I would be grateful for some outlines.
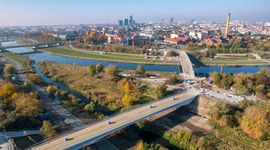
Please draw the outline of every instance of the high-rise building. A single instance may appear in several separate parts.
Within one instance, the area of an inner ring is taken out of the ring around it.
[[[125,18],[124,21],[124,26],[128,26],[129,25],[129,21],[128,18]]]
[[[132,25],[133,25],[133,16],[131,15],[129,19],[129,24]]]
[[[123,20],[118,20],[118,26],[123,26]]]
[[[227,37],[229,32],[229,28],[230,20],[231,13],[229,11],[227,18],[226,26],[225,35],[226,39]]]
[[[169,20],[169,25],[172,25],[174,20],[174,18],[172,16]]]

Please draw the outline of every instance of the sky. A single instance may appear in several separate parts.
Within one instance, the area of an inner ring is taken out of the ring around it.
[[[270,21],[270,0],[0,0],[0,26],[29,25],[46,25],[69,24],[84,24],[107,23],[117,23],[117,20],[133,15],[135,20],[138,22],[156,22],[173,17],[176,22],[186,22],[193,19],[200,20],[221,22],[226,20],[226,16],[229,11],[232,13],[231,18],[234,20],[248,21],[252,22],[257,21]]]

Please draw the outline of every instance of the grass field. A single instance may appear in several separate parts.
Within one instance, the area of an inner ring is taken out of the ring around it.
[[[64,64],[59,64],[51,62],[46,62],[39,65],[42,71],[54,80],[62,83],[68,87],[75,90],[79,92],[86,97],[91,99],[94,102],[106,108],[111,111],[119,111],[123,107],[121,101],[121,100],[124,95],[123,91],[120,90],[116,82],[108,80],[102,73],[98,77],[89,75],[88,71],[88,67],[82,66],[76,66]],[[150,92],[146,89],[141,95],[140,99],[136,100],[135,104],[139,104],[148,102],[153,100],[152,96],[153,92]]]
[[[84,58],[101,60],[118,61],[130,62],[143,63],[163,63],[159,60],[146,59],[144,58],[139,56],[135,56],[123,54],[101,54],[92,52],[86,53],[87,52],[76,51],[71,49],[65,48],[47,48],[42,50],[49,52],[50,53],[67,56]]]
[[[258,60],[253,59],[249,59],[241,57],[237,58],[215,58],[211,59],[209,58],[200,60],[206,65],[230,65],[234,66],[235,64],[235,66],[240,65],[269,65],[268,63]]]

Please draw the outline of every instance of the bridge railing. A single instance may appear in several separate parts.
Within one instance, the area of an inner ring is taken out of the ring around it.
[[[90,126],[93,126],[99,123],[100,122],[105,121],[109,121],[111,118],[116,117],[122,114],[123,113],[127,113],[136,109],[140,107],[142,107],[152,104],[152,103],[161,101],[165,99],[173,96],[177,94],[171,94],[169,95],[168,95],[160,99],[153,102],[148,102],[144,104],[140,105],[138,105],[134,106],[129,109],[127,109],[121,112],[119,112],[109,116],[105,116],[104,118],[98,119],[96,121],[89,123],[86,124],[81,127],[78,127],[74,129],[72,129],[66,132],[60,134],[54,137],[50,138],[47,139],[35,144],[28,148],[30,148],[30,149],[39,145],[42,145],[48,143],[53,140],[56,139],[60,138],[64,138],[67,135],[75,132],[86,128]],[[181,93],[187,93],[187,91],[185,90]]]

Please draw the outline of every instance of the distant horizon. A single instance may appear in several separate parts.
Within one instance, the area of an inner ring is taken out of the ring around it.
[[[238,20],[242,22],[270,22],[270,1],[266,0],[234,0],[236,1],[228,0],[203,0],[205,1],[197,0],[182,1],[176,0],[128,0],[130,1],[122,0],[90,0],[92,1],[82,0],[78,1],[72,0],[48,0],[44,1],[28,0],[0,0],[0,26],[30,26],[67,25],[90,24],[117,24],[117,21],[124,18],[128,18],[131,14],[138,23],[159,22],[163,19],[168,19],[172,17],[174,18],[174,22],[189,22],[193,19],[200,21],[217,22],[225,22],[229,10],[232,14],[232,20]]]
[[[41,24],[25,25],[0,25],[0,27],[27,27],[34,26],[32,27],[37,26],[59,26],[72,25],[70,26],[75,25],[118,25],[116,21],[115,23],[77,23],[61,24]],[[234,20],[229,21],[232,23],[232,22],[239,21],[243,23],[270,23],[270,21],[248,21]],[[196,21],[199,23],[207,22],[208,23],[220,23],[225,24],[226,22],[226,20],[220,21],[212,21],[200,20],[196,20],[195,18],[195,22]],[[174,21],[174,23],[179,24],[184,23],[182,24],[189,23],[194,19],[192,19],[188,20],[190,21]],[[158,22],[149,21],[147,22],[136,22],[139,24],[156,23],[160,23]]]

